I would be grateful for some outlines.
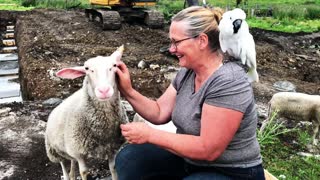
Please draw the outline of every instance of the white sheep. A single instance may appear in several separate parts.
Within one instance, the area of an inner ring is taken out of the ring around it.
[[[66,99],[52,111],[48,118],[47,127],[45,134],[45,140],[47,155],[52,162],[60,162],[63,172],[64,180],[75,179],[75,160],[79,165],[79,169],[82,180],[86,180],[89,173],[86,163],[86,159],[90,157],[108,159],[109,165],[113,180],[117,179],[114,167],[114,158],[117,151],[123,143],[124,139],[121,135],[120,124],[129,122],[126,113],[120,101],[120,96],[115,79],[115,71],[116,67],[119,62],[123,52],[123,45],[109,57],[104,57],[100,56],[87,60],[83,66],[63,69],[57,72],[57,77],[72,79],[84,76],[83,87]],[[65,165],[65,160],[71,160],[70,174],[68,175]]]
[[[274,112],[277,111],[277,115],[295,119],[300,120],[308,121],[312,122],[313,127],[312,144],[316,146],[320,137],[319,131],[320,121],[320,95],[311,95],[302,93],[288,92],[280,92],[275,94],[274,94],[272,98],[269,102],[269,116],[262,124],[260,131],[261,132],[263,131],[268,121]]]

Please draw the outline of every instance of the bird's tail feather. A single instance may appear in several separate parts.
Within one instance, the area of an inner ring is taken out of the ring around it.
[[[250,68],[247,74],[248,74],[249,81],[250,83],[255,82],[253,81],[259,82],[259,76],[256,69],[254,68]]]

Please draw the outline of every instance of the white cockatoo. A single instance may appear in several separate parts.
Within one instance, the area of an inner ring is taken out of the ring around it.
[[[219,24],[219,29],[220,31],[219,38],[221,49],[224,53],[227,52],[231,56],[237,59],[241,59],[243,65],[245,65],[249,68],[248,73],[249,81],[252,82],[254,81],[259,82],[259,77],[256,68],[256,56],[255,43],[253,37],[249,31],[249,27],[246,21],[245,22],[246,16],[245,12],[241,9],[237,8],[230,11],[225,12],[222,16],[222,18]]]

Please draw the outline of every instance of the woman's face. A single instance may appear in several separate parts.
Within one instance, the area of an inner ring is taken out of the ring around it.
[[[171,42],[169,50],[170,52],[171,53],[177,56],[179,60],[179,64],[181,67],[192,68],[193,63],[196,59],[197,55],[197,38],[195,37],[191,37],[187,36],[185,32],[186,26],[183,22],[179,22],[173,21],[170,26],[169,35]]]

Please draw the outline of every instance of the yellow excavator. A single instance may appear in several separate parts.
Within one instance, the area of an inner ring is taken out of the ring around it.
[[[121,22],[124,21],[130,22],[131,21],[140,21],[145,23],[148,27],[153,28],[162,28],[164,25],[164,18],[163,13],[151,8],[157,4],[157,0],[90,0],[91,8],[85,9],[85,13],[87,17],[91,21],[97,22],[101,24],[103,30],[115,30],[121,28]]]

